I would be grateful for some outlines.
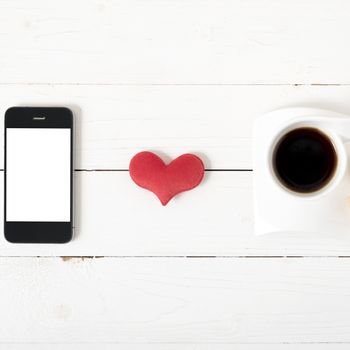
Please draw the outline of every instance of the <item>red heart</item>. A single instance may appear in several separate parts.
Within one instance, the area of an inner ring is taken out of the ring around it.
[[[145,151],[137,154],[131,159],[129,167],[130,176],[136,184],[155,193],[163,205],[165,205],[176,195],[182,192],[190,190],[199,185],[203,178],[204,174],[204,165],[200,158],[192,154],[184,154],[180,156],[167,165],[163,161],[162,159],[153,153]]]

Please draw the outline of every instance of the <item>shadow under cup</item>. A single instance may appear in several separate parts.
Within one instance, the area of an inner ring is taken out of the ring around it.
[[[336,182],[335,180],[340,177],[340,167],[341,159],[344,160],[344,156],[339,155],[340,140],[335,140],[335,135],[332,136],[328,133],[316,127],[306,126],[300,126],[283,133],[273,148],[272,159],[272,167],[274,174],[281,185],[288,190],[297,194],[311,195],[322,192]],[[344,148],[340,149],[344,152]]]

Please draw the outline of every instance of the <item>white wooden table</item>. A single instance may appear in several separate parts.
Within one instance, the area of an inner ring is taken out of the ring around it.
[[[63,105],[73,108],[77,122],[76,157],[76,238],[68,245],[10,245],[0,234],[0,349],[72,349],[241,350],[350,349],[350,235],[341,239],[331,235],[270,235],[258,238],[253,236],[251,134],[254,121],[260,114],[279,107],[302,106],[331,109],[350,114],[350,2],[346,0],[71,0],[0,0],[0,116],[12,105]],[[127,170],[130,158],[141,150],[153,150],[168,160],[188,151],[202,156],[207,170],[204,183],[192,192],[181,195],[163,208],[153,194],[137,187],[130,179]]]

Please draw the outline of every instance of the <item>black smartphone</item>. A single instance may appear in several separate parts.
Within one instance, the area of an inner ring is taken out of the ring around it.
[[[63,107],[12,107],[5,112],[4,197],[4,233],[7,240],[14,243],[66,243],[72,239],[73,227],[73,114],[70,109]]]

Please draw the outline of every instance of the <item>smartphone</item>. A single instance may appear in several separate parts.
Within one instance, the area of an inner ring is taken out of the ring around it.
[[[66,243],[72,239],[73,229],[73,114],[70,109],[63,107],[11,107],[5,113],[4,181],[4,233],[7,240],[13,243]]]

